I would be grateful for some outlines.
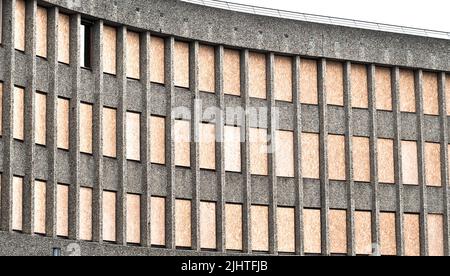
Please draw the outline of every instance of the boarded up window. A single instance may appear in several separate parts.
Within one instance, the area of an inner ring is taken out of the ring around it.
[[[376,95],[377,109],[380,110],[392,111],[392,99],[391,76],[391,71],[389,68],[377,67],[376,70]]]
[[[34,184],[34,233],[41,234],[45,234],[46,232],[46,183],[42,181],[35,181]]]
[[[58,148],[63,149],[69,149],[69,100],[58,98],[57,103],[57,144]]]
[[[189,88],[189,44],[187,43],[175,41],[174,58],[174,73],[175,85],[180,87]]]
[[[446,74],[446,80],[445,84],[446,92],[447,115],[450,115],[450,74]]]
[[[57,185],[57,221],[57,235],[63,237],[68,237],[69,233],[69,221],[68,217],[69,213],[69,186],[65,185]],[[80,196],[80,200],[83,199]],[[84,225],[80,226],[84,228]],[[83,220],[82,223],[84,223]]]
[[[258,175],[268,175],[268,158],[267,135],[267,129],[262,129],[250,128],[249,140],[250,146],[250,168],[251,174]]]
[[[397,254],[396,243],[396,226],[395,213],[385,213],[381,212],[380,215],[380,245],[381,255],[389,256],[393,256]]]
[[[46,145],[46,114],[47,96],[44,94],[40,93],[36,93],[35,96],[35,143],[41,145]]]
[[[190,122],[180,120],[176,120],[174,128],[175,128],[175,166],[190,167]]]
[[[191,226],[191,200],[175,200],[175,227],[176,245],[177,247],[190,248],[191,246],[191,233],[192,229]]]
[[[277,176],[282,177],[294,177],[295,174],[294,169],[294,133],[291,131],[276,131],[276,160]]]
[[[444,256],[444,218],[442,215],[434,214],[428,214],[428,241],[429,253],[428,251],[429,256]]]
[[[226,94],[240,96],[240,52],[236,50],[226,49],[225,48],[224,53],[224,93]]]
[[[319,150],[319,134],[307,133],[302,133],[301,141],[302,155],[302,173],[304,178],[319,179],[320,175],[320,164],[319,159],[320,161]]]
[[[140,79],[140,37],[139,33],[132,32],[128,32],[127,35],[127,77],[129,78],[136,79]]]
[[[281,101],[292,102],[292,58],[288,57],[279,56],[275,56],[275,77],[274,81],[275,97],[276,100]]]
[[[157,83],[164,84],[165,80],[165,42],[163,38],[156,37],[152,36],[151,38],[150,55],[151,69],[150,67],[151,81]]]
[[[403,232],[404,230],[404,236],[405,256],[420,256],[420,216],[413,214],[405,214],[404,217],[404,224],[403,222],[404,227]]]
[[[345,152],[345,137],[340,135],[329,135],[328,140],[328,156],[329,178],[332,180],[339,180],[343,181],[346,180],[346,175]]]
[[[400,106],[401,112],[416,112],[416,108],[415,87],[415,79],[414,72],[411,70],[405,70],[401,69],[400,72]]]
[[[0,136],[4,135],[3,134],[3,84],[4,83],[0,82]]]
[[[116,136],[117,138],[116,129],[116,109],[103,107],[103,152],[104,156],[115,158],[116,156]]]
[[[242,218],[242,205],[236,204],[226,204],[225,208],[225,212],[226,244],[226,250],[236,250],[238,251],[243,249],[242,238],[243,231]]]
[[[104,191],[103,194],[103,240],[112,242],[116,240],[116,193],[112,192]]]
[[[368,108],[368,84],[367,67],[364,65],[353,64],[351,72],[351,87],[352,103],[352,107],[357,108]]]
[[[266,92],[266,58],[264,54],[254,53],[249,53],[249,93],[250,97],[264,99],[267,97]]]
[[[296,243],[295,232],[296,229],[295,224],[295,209],[293,208],[278,207],[277,213],[277,217],[278,251],[282,252],[286,252],[290,253],[295,252],[295,241]]]
[[[199,50],[199,90],[205,92],[210,92],[214,93],[215,89],[215,51],[214,47],[204,45],[200,45]]]
[[[152,197],[151,200],[151,241],[152,245],[163,246],[165,245],[165,198],[157,197]]]
[[[252,245],[252,250],[257,251],[269,251],[269,229],[268,214],[269,210],[267,206],[251,206],[251,213]]]
[[[200,205],[200,245],[202,249],[214,249],[217,247],[216,238],[216,204],[211,202],[201,202]]]
[[[23,88],[15,87],[14,90],[14,104],[13,109],[14,107],[13,118],[13,138],[19,140],[24,140],[24,90]]]
[[[36,55],[45,58],[47,57],[47,20],[48,16],[47,9],[43,7],[38,6],[37,8],[36,29]]]
[[[342,106],[344,105],[343,88],[343,67],[342,63],[329,61],[327,64],[326,84],[327,94],[327,104],[331,105]]]
[[[225,162],[225,170],[232,172],[241,172],[241,131],[240,127],[224,126],[224,142],[225,158],[224,156]]]
[[[127,228],[126,226],[127,232],[127,243],[136,244],[140,244],[140,238],[141,234],[140,229],[140,218],[141,214],[140,209],[140,201],[141,199],[139,195],[127,194]]]
[[[361,137],[353,137],[353,148],[352,152],[353,156],[353,166],[354,180],[361,182],[370,182],[371,173],[370,160],[369,138]]]
[[[103,43],[103,67],[104,73],[106,73],[114,75],[116,74],[116,65],[117,55],[116,57],[117,49],[117,31],[115,27],[108,26],[104,26]]]
[[[21,51],[25,51],[25,33],[26,11],[26,5],[25,0],[16,0],[15,15],[15,49]]]
[[[80,151],[83,153],[91,154],[92,153],[93,123],[93,109],[92,105],[88,104],[81,103],[80,106]]]
[[[127,112],[126,117],[127,124],[126,127],[126,133],[127,159],[129,160],[140,161],[140,114],[131,112]]]
[[[417,143],[412,141],[401,141],[402,153],[402,170],[403,180],[404,184],[413,185],[419,185],[418,172],[418,168]]]
[[[93,200],[92,195],[92,189],[83,187],[81,188],[80,189],[80,239],[88,241],[92,240],[92,204]]]
[[[304,231],[304,247],[305,253],[316,254],[321,254],[321,210],[306,209],[303,211]]]
[[[378,154],[377,158],[378,162],[378,177],[380,183],[387,183],[391,184],[395,183],[394,166],[394,141],[389,139],[378,139]]]
[[[215,124],[200,124],[200,141],[199,145],[200,163],[200,168],[204,169],[215,170],[216,165],[215,162]]]
[[[346,210],[330,210],[329,215],[330,246],[331,253],[343,254],[347,253],[347,229]]]
[[[368,255],[372,254],[372,250],[371,217],[371,212],[355,211],[355,238],[356,254],[364,255]]]
[[[425,164],[426,184],[429,186],[433,186],[438,187],[442,185],[441,180],[441,167],[440,148],[440,144],[434,143],[425,143]]]
[[[424,114],[431,115],[439,115],[439,104],[438,87],[438,83],[437,74],[435,73],[424,73],[423,76],[423,98],[424,104],[423,106],[424,110]]]
[[[15,177],[17,176],[13,177],[12,190],[12,229],[15,231],[22,231],[23,229],[23,178],[21,177]]]
[[[151,157],[151,162],[158,164],[165,164],[165,118],[155,116],[151,116],[151,131],[150,135]]]
[[[317,74],[318,72],[317,61],[313,60],[301,59],[300,80],[300,99],[301,103],[306,104],[318,105],[318,78]]]
[[[58,54],[58,61],[62,63],[69,64],[70,60],[70,17],[67,15],[63,14],[59,14],[58,19],[58,50],[57,48]]]

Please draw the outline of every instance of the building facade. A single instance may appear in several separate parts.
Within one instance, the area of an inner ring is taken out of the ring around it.
[[[449,180],[450,40],[255,15],[171,0],[129,0],[115,1],[93,0],[3,0],[1,10],[0,82],[1,116],[0,140],[1,208],[0,255],[49,255],[59,251],[64,255],[220,255],[227,254],[314,255],[449,255]]]

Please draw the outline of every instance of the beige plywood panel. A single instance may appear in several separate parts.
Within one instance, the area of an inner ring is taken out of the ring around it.
[[[90,188],[81,187],[80,190],[80,239],[88,241],[92,240],[92,217],[93,219],[92,212],[92,189]]]
[[[57,185],[57,209],[56,213],[57,217],[57,236],[64,237],[68,237],[69,233],[69,217],[68,219],[69,213],[69,186],[65,185]],[[80,220],[82,224],[85,221]],[[82,198],[80,196],[80,203]],[[84,225],[80,226],[84,228]]]
[[[296,229],[295,224],[295,208],[290,208],[278,207],[277,212],[277,225],[278,247],[278,251],[281,252],[291,253],[295,252],[295,241],[296,243],[295,232]]]
[[[165,146],[166,148],[165,139],[165,118],[161,117],[151,116],[150,122],[151,126],[150,140],[151,154],[151,162],[157,164],[165,164]]]
[[[44,94],[40,93],[36,93],[35,96],[35,143],[41,145],[46,145],[46,118],[47,96]]]
[[[225,166],[225,170],[231,172],[241,172],[241,127],[224,126],[224,148],[225,154],[224,158]]]
[[[13,99],[14,97],[13,116],[13,138],[16,139],[20,140],[24,140],[24,90],[23,88],[15,87],[14,90],[14,94]]]
[[[316,254],[321,254],[321,210],[306,209],[303,211],[304,233],[304,247],[305,253]]]
[[[313,60],[301,59],[300,80],[300,99],[301,103],[306,104],[318,105],[318,70],[317,61]]]
[[[254,251],[269,251],[269,220],[268,216],[269,210],[267,206],[251,206],[251,215],[252,249]]]
[[[295,176],[294,165],[294,133],[290,131],[276,131],[276,162],[277,176],[282,177],[291,177],[291,178]]]
[[[412,113],[416,112],[416,108],[415,85],[415,79],[413,70],[409,70],[401,69],[400,72],[400,81],[399,79],[400,87],[399,93],[400,99],[400,106],[401,112],[412,112]]]
[[[371,174],[370,157],[369,138],[363,137],[353,137],[353,147],[352,151],[353,159],[353,172],[354,180],[360,182],[370,182]]]
[[[176,120],[174,125],[175,133],[175,166],[190,167],[190,122],[180,120]]]
[[[199,142],[200,168],[202,169],[215,170],[216,166],[215,153],[215,141],[216,143],[215,134],[215,124],[205,124],[201,123],[199,127],[200,132],[199,133],[200,144]]]
[[[13,177],[12,190],[12,229],[15,231],[22,231],[23,229],[23,178],[21,177]]]
[[[102,204],[103,210],[103,240],[112,242],[116,240],[116,193],[112,192],[104,191],[103,194],[103,206]]]
[[[47,57],[47,21],[48,15],[47,10],[46,8],[38,6],[37,8],[36,21],[36,55],[45,58]]]
[[[275,56],[275,67],[274,92],[276,100],[281,101],[292,102],[293,97],[292,92],[292,58],[290,57],[279,56]]]
[[[356,254],[364,255],[368,255],[372,254],[372,241],[371,220],[372,222],[371,216],[371,212],[355,211],[355,246]]]
[[[175,205],[175,230],[176,246],[179,247],[190,248],[192,244],[192,239],[191,234],[192,230],[191,223],[191,200],[176,200]]]
[[[188,43],[176,41],[175,43],[174,56],[174,77],[175,85],[179,87],[189,88],[189,45]]]
[[[327,70],[326,77],[327,101],[327,104],[331,105],[342,106],[344,105],[343,88],[343,67],[342,63],[336,62],[328,61],[326,66]]]
[[[450,73],[448,74],[446,74],[446,80],[445,84],[446,92],[446,99],[447,111],[447,115],[449,115],[450,117]]]
[[[80,103],[80,151],[83,153],[91,154],[92,152],[93,146],[92,142],[93,136],[93,106],[89,104]]]
[[[165,84],[165,43],[164,39],[159,37],[151,36],[150,49],[150,73],[152,82],[156,83]]]
[[[58,98],[57,103],[57,147],[61,149],[69,149],[69,100]]]
[[[131,112],[127,112],[126,117],[127,124],[126,127],[126,135],[127,159],[129,160],[140,161],[140,114]]]
[[[249,54],[249,96],[253,98],[266,99],[267,97],[266,92],[267,94],[266,87],[266,56],[263,54],[253,52]]]
[[[34,184],[34,233],[41,234],[45,234],[46,232],[46,183],[42,181],[35,181]]]
[[[224,93],[231,95],[240,96],[240,89],[241,91],[240,82],[240,53],[238,50],[224,49],[224,66],[223,71],[224,77]]]
[[[217,245],[216,236],[216,204],[211,202],[201,202],[200,205],[200,247],[203,249],[216,249]]]
[[[166,218],[165,213],[165,198],[157,197],[152,197],[151,200],[151,245],[164,246],[165,244],[165,222]]]
[[[401,141],[402,153],[402,169],[403,183],[411,185],[419,185],[418,174],[418,168],[417,143],[412,141]]]
[[[262,129],[250,128],[249,134],[250,152],[250,168],[251,174],[258,175],[268,175],[268,158],[267,135],[267,129]]]
[[[432,73],[425,72],[423,75],[423,104],[424,114],[429,115],[439,115],[439,107],[438,84],[438,79],[436,73]]]
[[[58,17],[58,50],[57,48],[58,54],[58,61],[62,63],[69,64],[70,60],[70,18],[68,15],[62,14],[60,13]]]
[[[345,210],[330,210],[329,215],[329,221],[330,249],[331,253],[337,253],[343,254],[347,253],[347,219],[346,217],[347,215]]]
[[[444,256],[444,218],[442,215],[434,214],[429,214],[428,217],[428,246],[429,250],[428,252],[429,256]]]
[[[346,175],[345,152],[345,137],[340,135],[329,135],[328,140],[328,156],[329,178],[332,180],[339,180],[343,181],[346,180]]]
[[[403,223],[404,227],[403,232],[404,230],[404,238],[405,256],[420,256],[420,216],[413,214],[405,214]]]
[[[361,108],[368,109],[368,84],[367,67],[364,65],[352,64],[351,71],[351,83],[352,107],[357,108]]]
[[[392,184],[395,183],[394,167],[394,141],[389,139],[378,139],[378,149],[377,153],[378,153],[377,157],[378,163],[378,174],[379,182],[382,183]]]
[[[105,25],[103,31],[103,69],[104,73],[115,75],[116,74],[117,52],[117,29],[114,27]]]
[[[0,136],[3,135],[3,84],[4,83],[0,82]]]
[[[127,32],[127,77],[129,78],[136,79],[140,79],[140,35],[139,33],[131,32]]]
[[[378,67],[376,69],[376,77],[375,75],[376,81],[376,105],[378,110],[383,110],[392,111],[392,95],[391,76],[391,72],[390,68]]]
[[[25,51],[25,33],[26,11],[26,5],[25,0],[16,0],[15,15],[15,49],[22,51]]]
[[[242,209],[242,205],[236,204],[225,204],[225,218],[226,240],[226,250],[234,250],[239,251],[243,249],[243,234]]]
[[[425,143],[425,165],[426,183],[428,186],[432,186],[439,187],[442,185],[441,180],[441,171],[440,144],[434,143]]]
[[[316,179],[320,179],[320,166],[319,143],[319,134],[307,133],[302,133],[301,141],[302,159],[302,173],[304,178]]]
[[[103,155],[109,157],[115,158],[117,154],[117,113],[116,109],[103,107]]]
[[[200,45],[199,50],[199,90],[205,92],[209,92],[214,93],[215,89],[215,50],[213,46]]]
[[[132,194],[127,194],[127,227],[126,225],[127,233],[127,243],[136,244],[140,244],[141,238],[141,234],[140,229],[141,225],[140,220],[141,215],[140,208],[140,196]]]
[[[388,255],[393,256],[397,254],[396,243],[396,228],[395,213],[385,213],[381,212],[380,215],[380,249],[382,255]]]

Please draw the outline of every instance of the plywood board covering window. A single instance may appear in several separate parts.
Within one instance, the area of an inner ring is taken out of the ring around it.
[[[418,168],[417,143],[412,141],[401,141],[402,153],[402,169],[403,183],[411,185],[418,185],[419,183]]]
[[[365,65],[353,64],[351,68],[351,83],[352,107],[357,108],[361,108],[368,109],[368,83],[367,68]]]
[[[266,56],[263,54],[250,52],[249,57],[249,93],[250,97],[262,99],[266,99],[267,95],[266,86]]]
[[[243,244],[242,239],[243,235],[242,212],[242,205],[236,204],[225,204],[225,218],[226,240],[226,250],[234,250],[239,251],[243,249]]]
[[[180,120],[176,120],[174,125],[175,133],[175,166],[190,167],[190,122]]]
[[[115,158],[117,153],[117,147],[116,143],[117,139],[117,113],[116,109],[104,107],[103,110],[103,155],[108,157]]]
[[[176,41],[175,43],[174,56],[174,77],[175,85],[179,87],[189,88],[189,45],[188,43]]]
[[[434,214],[428,214],[428,243],[429,253],[428,251],[429,256],[444,256],[444,218],[442,215]]]
[[[164,246],[165,244],[165,219],[166,221],[165,214],[165,198],[157,197],[152,197],[151,200],[151,245]]]
[[[57,147],[61,149],[69,149],[69,100],[60,98],[58,98],[57,103]]]
[[[279,56],[275,56],[275,76],[274,83],[275,95],[275,99],[279,101],[292,102],[292,96],[293,98],[292,91],[292,58],[290,57]]]
[[[403,232],[404,230],[404,236],[405,256],[420,256],[420,216],[413,214],[405,214],[403,223],[404,227]]]
[[[395,213],[385,213],[381,212],[380,215],[380,245],[381,255],[386,255],[393,256],[397,254],[396,243],[396,226]]]
[[[319,134],[307,133],[302,133],[301,141],[302,161],[302,173],[304,178],[316,179],[320,179],[320,167],[319,144]]]
[[[445,84],[446,96],[447,114],[448,115],[450,116],[450,73],[448,74],[446,74],[446,80]]]
[[[394,141],[390,139],[378,139],[378,154],[377,158],[378,162],[378,177],[380,183],[386,183],[391,184],[395,183],[394,167]]]
[[[103,240],[112,242],[116,240],[116,193],[112,192],[104,191],[103,194]]]
[[[150,122],[151,126],[150,140],[151,154],[151,162],[157,164],[165,164],[165,122],[165,118],[155,116],[151,116]]]
[[[150,55],[150,60],[151,64],[150,66],[151,82],[163,84],[165,83],[165,43],[164,39],[159,37],[151,36]]]
[[[437,74],[435,73],[430,73],[426,72],[424,73],[423,74],[423,102],[424,114],[429,115],[439,115],[439,110],[438,81]]]
[[[12,229],[15,231],[22,231],[23,229],[23,178],[21,177],[13,177],[12,190]]]
[[[3,134],[3,84],[4,83],[0,82],[0,136],[4,135]]]
[[[140,34],[135,32],[127,32],[127,77],[129,78],[136,79],[140,79]]]
[[[132,194],[127,194],[127,227],[126,225],[127,233],[127,243],[135,244],[139,244],[141,240],[140,223],[140,219],[141,215],[140,210],[140,196]]]
[[[267,129],[262,129],[250,128],[249,138],[250,148],[250,168],[251,174],[258,175],[268,175],[268,158],[267,135]]]
[[[355,240],[356,254],[363,255],[368,255],[372,254],[372,245],[371,216],[371,212],[355,211]]]
[[[177,247],[190,248],[192,243],[191,238],[191,234],[192,230],[191,225],[191,200],[176,200],[175,205],[175,231],[176,245]]]
[[[46,145],[46,115],[47,97],[45,94],[39,93],[35,93],[35,143],[41,145]]]
[[[69,221],[68,217],[69,213],[69,186],[65,185],[57,185],[57,207],[56,205],[57,211],[56,210],[57,218],[57,236],[64,237],[68,237],[69,233]],[[82,224],[85,222],[80,219],[82,227],[86,227]],[[84,198],[80,198],[80,200]]]
[[[328,156],[329,178],[332,180],[339,180],[343,181],[346,180],[346,175],[345,152],[345,137],[340,135],[328,135]]]
[[[127,156],[127,160],[140,161],[140,113],[128,112],[126,114],[126,123],[127,121],[126,130],[126,140]]]
[[[313,60],[301,59],[300,80],[300,99],[301,103],[305,104],[318,105],[318,70],[317,61]]]
[[[241,172],[241,127],[224,126],[224,147],[225,155],[224,159],[225,165],[225,170],[231,172]]]
[[[58,17],[58,50],[57,48],[58,54],[58,61],[62,63],[69,64],[70,60],[70,18],[68,15],[62,14],[60,13]]]
[[[90,104],[81,103],[80,106],[80,151],[83,153],[91,154],[92,152],[93,124],[93,106]]]
[[[47,20],[48,16],[47,9],[43,7],[38,6],[37,8],[36,21],[36,55],[45,58],[47,57]]]
[[[346,210],[330,210],[329,215],[329,219],[330,223],[329,228],[330,234],[330,249],[331,253],[343,254],[347,253],[347,227]]]
[[[370,157],[369,138],[363,137],[353,137],[353,148],[352,152],[353,156],[353,166],[354,180],[360,182],[370,182],[371,174]]]
[[[13,122],[13,138],[19,140],[24,140],[24,95],[25,93],[23,88],[15,87],[14,90],[14,99]]]
[[[377,67],[375,76],[376,82],[376,105],[378,110],[392,111],[392,95],[391,76],[391,72],[390,68]]]
[[[80,190],[80,239],[88,241],[92,240],[92,220],[93,216],[92,211],[92,189],[90,188],[81,187]]]
[[[296,240],[295,235],[295,209],[293,208],[278,207],[277,213],[277,217],[278,251],[283,252],[291,253],[295,252],[295,244]]]
[[[46,183],[42,181],[34,181],[34,233],[41,234],[45,234],[46,232]]]
[[[21,51],[25,51],[25,33],[26,11],[26,5],[25,0],[16,0],[15,13],[15,49]]]
[[[304,247],[305,253],[316,254],[321,254],[321,211],[312,209],[306,209],[303,211],[304,231]]]
[[[200,126],[200,131],[199,135],[200,139],[199,147],[200,161],[200,168],[204,169],[215,170],[216,166],[215,153],[215,124],[206,124],[202,123]]]
[[[276,160],[277,176],[282,177],[295,177],[294,166],[294,133],[291,131],[276,131],[276,139],[275,143],[276,145]]]
[[[252,245],[252,251],[269,251],[269,222],[268,220],[269,210],[267,206],[251,206],[251,213]]]
[[[200,45],[199,50],[199,90],[205,92],[209,92],[214,93],[215,89],[215,50],[213,46]]]
[[[413,113],[416,112],[416,108],[415,85],[415,78],[413,70],[409,70],[401,69],[400,72],[400,81],[399,79],[400,87],[399,93],[400,99],[400,106],[401,112],[409,112]]]
[[[116,74],[117,48],[117,29],[114,27],[105,25],[103,31],[103,69],[104,73],[115,75]]]
[[[241,91],[240,82],[240,74],[241,76],[240,67],[240,53],[238,50],[226,49],[224,51],[224,66],[223,70],[224,70],[223,74],[224,80],[224,93],[231,95],[240,96],[240,89]]]
[[[329,61],[327,64],[326,82],[327,96],[327,104],[331,105],[342,106],[344,105],[343,88],[343,67],[342,63]]]
[[[440,148],[440,144],[434,143],[425,143],[425,165],[426,183],[428,186],[432,186],[439,187],[442,185],[441,180],[441,167]]]
[[[200,205],[200,245],[202,249],[214,249],[217,247],[216,236],[216,204],[211,202],[201,202]]]

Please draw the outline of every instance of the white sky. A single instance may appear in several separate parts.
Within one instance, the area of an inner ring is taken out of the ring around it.
[[[230,2],[253,5],[257,6],[322,15],[369,21],[412,27],[450,32],[450,0],[378,0],[374,1],[360,0],[310,0],[306,1],[302,0],[227,0]]]

